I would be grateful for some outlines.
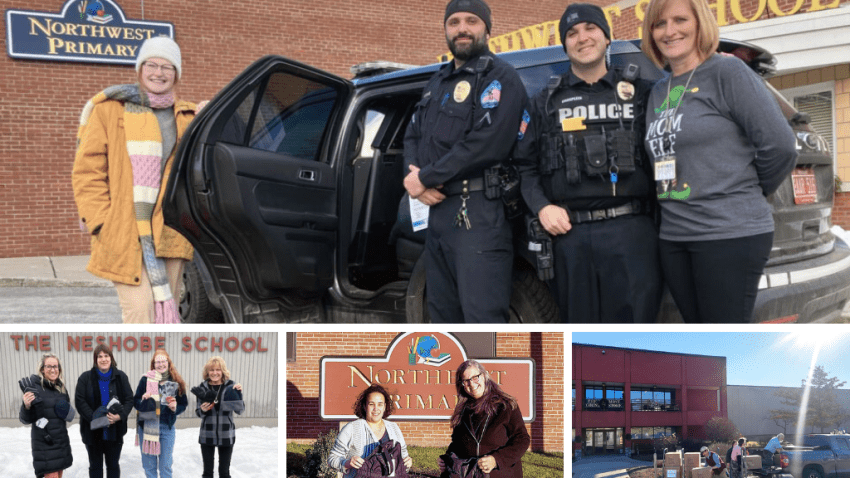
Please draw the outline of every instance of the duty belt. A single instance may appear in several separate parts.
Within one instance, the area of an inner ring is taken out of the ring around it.
[[[483,191],[485,189],[484,178],[480,177],[476,177],[468,180],[458,180],[446,183],[440,191],[447,196],[459,195],[465,192]]]
[[[595,210],[582,210],[580,211],[568,210],[569,217],[572,224],[577,224],[605,220],[627,215],[640,214],[644,213],[644,208],[641,201],[633,201],[630,203],[615,207]]]

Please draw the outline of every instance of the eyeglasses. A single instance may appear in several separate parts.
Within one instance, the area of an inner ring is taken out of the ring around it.
[[[465,386],[469,386],[471,382],[479,383],[480,381],[481,373],[478,374],[468,379],[465,379],[461,380],[462,385]]]
[[[59,365],[45,365],[44,368],[46,369],[57,370],[60,368]]]
[[[157,361],[159,360],[153,362],[156,364],[168,364],[168,361],[167,360],[163,361]]]
[[[161,70],[164,74],[168,75],[172,75],[176,73],[176,69],[174,66],[167,64],[162,65],[151,62],[146,62],[142,64],[146,71],[151,72],[155,72]]]

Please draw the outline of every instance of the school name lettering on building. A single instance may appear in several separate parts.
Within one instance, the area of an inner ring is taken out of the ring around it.
[[[789,5],[779,0],[717,0],[709,4],[715,15],[719,26],[723,27],[732,23],[746,23],[758,21],[767,11],[778,17],[837,8],[841,0],[795,0],[794,4]],[[553,20],[521,28],[517,30],[490,38],[489,47],[494,52],[515,51],[561,44],[558,28],[560,20]],[[635,6],[623,9],[615,4],[602,8],[609,23],[615,30],[619,23],[633,18],[640,22],[644,20],[646,9],[651,0],[639,0]],[[640,38],[643,30],[638,26],[636,32],[630,32],[620,38]],[[438,61],[446,61],[453,57],[449,52],[438,57]]]
[[[59,349],[64,345],[67,352],[90,352],[101,343],[110,346],[113,351],[140,352],[151,352],[159,348],[164,348],[168,345],[164,336],[149,336],[141,335],[117,336],[69,335],[64,344],[58,344]],[[181,352],[224,352],[261,353],[268,352],[267,346],[263,344],[263,337],[249,337],[239,338],[232,336],[203,336],[197,337],[185,336],[180,339]],[[31,351],[47,352],[54,351],[54,344],[50,335],[30,335],[20,334],[9,336],[13,343],[15,351]]]
[[[55,14],[30,11],[7,10],[6,17],[8,55],[14,58],[120,64],[134,65],[139,48],[144,41],[155,36],[174,37],[174,26],[170,23],[135,20],[127,20],[121,8],[111,0],[69,0],[64,5],[61,13]]]
[[[467,359],[465,349],[453,335],[434,333],[409,333],[399,335],[389,346],[384,357],[325,357],[321,358],[320,401],[320,416],[324,419],[354,419],[352,406],[361,392],[373,384],[382,385],[390,394],[396,408],[393,418],[419,420],[448,420],[458,400],[455,378],[457,367]],[[491,379],[516,398],[525,419],[531,421],[534,416],[534,361],[530,359],[497,358],[479,360],[490,373]]]

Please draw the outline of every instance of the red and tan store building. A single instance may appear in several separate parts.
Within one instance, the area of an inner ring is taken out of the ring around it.
[[[133,58],[146,35],[171,34],[183,48],[183,75],[177,90],[180,97],[192,101],[207,100],[256,59],[268,54],[279,54],[349,78],[351,65],[377,59],[409,64],[424,64],[436,61],[447,51],[442,29],[445,0],[374,2],[317,0],[306,2],[258,0],[236,3],[217,0],[1,0],[0,9],[5,12],[2,40],[6,53],[0,62],[0,257],[79,255],[89,253],[89,237],[80,231],[70,181],[79,113],[87,100],[108,85],[134,82]],[[771,82],[817,120],[816,129],[829,138],[835,159],[837,177],[850,184],[850,0],[710,0],[719,18],[724,36],[753,42],[769,49],[778,57],[778,75]],[[522,49],[558,43],[557,23],[568,1],[560,0],[533,1],[489,0],[494,15],[491,45],[494,51]],[[616,38],[635,38],[648,0],[596,1],[606,9]],[[837,195],[833,221],[850,230],[850,192]],[[86,19],[85,10],[97,2],[101,8],[93,19]],[[17,28],[12,28],[11,11],[19,14]]]
[[[477,359],[504,390],[516,398],[531,439],[530,448],[535,451],[564,451],[564,334],[553,332],[432,333],[354,332],[287,333],[286,396],[286,442],[313,443],[318,436],[354,420],[353,406],[359,394],[371,384],[381,384],[392,395],[396,410],[389,419],[398,424],[407,443],[420,446],[445,447],[450,443],[451,431],[449,420],[457,398],[453,373],[464,360]]]
[[[573,343],[572,347],[573,423],[573,448],[589,454],[622,453],[661,437],[675,435],[680,438],[705,438],[705,424],[714,417],[728,418],[727,404],[726,357],[669,353],[644,350],[588,345]]]

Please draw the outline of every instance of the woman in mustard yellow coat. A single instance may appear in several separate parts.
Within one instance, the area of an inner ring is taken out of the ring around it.
[[[136,64],[138,84],[110,86],[87,103],[81,115],[77,149],[72,177],[74,193],[82,225],[91,235],[91,259],[86,270],[97,276],[113,281],[117,290],[124,323],[179,323],[176,299],[179,295],[183,262],[192,258],[193,250],[188,241],[174,230],[164,225],[161,201],[179,140],[195,113],[195,104],[175,99],[174,88],[181,75],[181,56],[179,46],[168,37],[156,37],[147,40],[140,48]]]

